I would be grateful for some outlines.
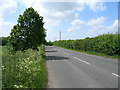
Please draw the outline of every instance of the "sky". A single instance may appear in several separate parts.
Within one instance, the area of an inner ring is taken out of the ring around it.
[[[73,39],[71,40],[79,39],[83,39],[87,37],[93,37],[104,34],[110,33],[114,33],[118,32],[118,2],[113,2],[105,1],[101,2],[96,0],[92,0],[91,2],[70,2],[70,0],[65,2],[65,0],[53,2],[54,1],[47,1],[42,2],[39,0],[0,0],[0,37],[5,37],[10,35],[11,30],[13,27],[13,26],[17,24],[17,20],[20,14],[21,15],[22,15],[26,8],[33,7],[40,15],[44,17],[43,19],[45,23],[44,26],[47,29],[46,34],[47,35],[46,38],[47,41],[52,41],[59,40],[60,38],[60,31],[61,33],[61,38],[62,40],[66,40]]]

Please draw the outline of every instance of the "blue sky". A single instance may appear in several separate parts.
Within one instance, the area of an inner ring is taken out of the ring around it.
[[[17,20],[20,14],[22,14],[26,8],[31,7],[33,7],[40,15],[44,17],[45,26],[44,24],[44,26],[47,30],[47,36],[46,38],[49,42],[49,40],[53,41],[55,40],[59,40],[59,32],[61,31],[63,40],[74,39],[82,39],[86,37],[93,37],[104,34],[111,33],[116,33],[118,30],[118,3],[116,2],[40,2],[40,0],[28,0],[30,1],[23,0],[19,1],[15,0],[3,0],[5,1],[0,1],[0,7],[1,5],[0,12],[0,37],[3,36],[8,36],[11,31],[11,29],[16,23],[17,25]],[[7,3],[7,7],[6,5]]]

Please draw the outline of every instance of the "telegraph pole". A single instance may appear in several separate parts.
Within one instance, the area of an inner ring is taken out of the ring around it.
[[[54,36],[54,40],[55,42],[55,38]]]
[[[61,39],[61,30],[60,32],[60,41]]]

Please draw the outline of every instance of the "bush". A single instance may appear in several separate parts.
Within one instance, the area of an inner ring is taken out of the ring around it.
[[[93,51],[103,53],[109,55],[119,55],[120,49],[119,47],[118,34],[104,34],[106,35],[102,35],[92,38],[86,37],[88,38],[77,40],[65,40],[57,41],[53,42],[54,45],[63,47],[71,49],[80,50],[89,51]]]

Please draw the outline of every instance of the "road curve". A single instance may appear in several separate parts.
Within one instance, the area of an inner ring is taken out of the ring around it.
[[[118,78],[120,77],[118,74],[118,62],[117,60],[113,60],[111,59],[105,58],[98,56],[86,54],[78,52],[65,49],[59,47],[51,46],[47,46],[45,47],[47,63],[48,73],[48,87],[51,88],[118,88]]]

